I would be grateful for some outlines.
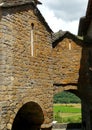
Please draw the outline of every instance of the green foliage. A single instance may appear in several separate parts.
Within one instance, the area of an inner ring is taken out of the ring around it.
[[[58,123],[64,122],[62,120],[62,118],[60,115],[60,112],[57,112],[55,115],[55,120],[59,122]]]
[[[72,107],[74,106],[69,106],[65,105],[67,106],[59,105],[54,105],[53,109],[54,111],[54,112],[58,113],[56,112],[69,113],[80,113],[81,111],[81,109],[80,108]]]
[[[81,103],[81,100],[75,95],[71,93],[67,92],[64,91],[64,92],[59,93],[55,95],[54,96],[54,103]]]
[[[67,92],[64,91],[64,92],[56,94],[54,97],[54,102],[55,104],[53,108],[54,114],[54,120],[58,121],[58,123],[80,123],[81,121],[81,109],[78,105],[78,103],[82,103],[81,102],[81,100],[75,95],[71,93]],[[77,103],[76,105],[73,104]]]
[[[63,121],[62,123],[80,123],[81,122],[81,118],[80,115],[78,116],[67,117],[63,118],[62,122]],[[61,124],[60,120],[59,121]]]
[[[75,105],[66,105],[68,104],[64,105],[56,104],[53,106],[54,116],[54,120],[58,121],[58,123],[80,123],[81,121],[81,109],[77,104]]]

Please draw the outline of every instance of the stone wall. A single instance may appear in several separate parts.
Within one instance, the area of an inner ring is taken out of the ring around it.
[[[82,47],[78,45],[77,46],[77,42],[76,44],[72,39],[65,38],[60,42],[59,42],[57,46],[54,48],[53,49],[53,57],[54,59],[53,66],[54,70],[53,68],[54,73],[53,77],[54,81],[54,84],[58,86],[58,85],[61,86],[63,86],[61,88],[57,88],[61,90],[58,91],[62,91],[62,88],[63,87],[64,87],[68,87],[64,89],[68,90],[66,89],[77,89],[78,80],[79,76],[79,70],[80,66],[81,54]]]
[[[53,90],[60,92],[62,87],[55,90],[53,84],[64,86],[64,90],[67,89],[77,89],[78,80],[79,76],[80,61],[81,57],[81,51],[82,47],[78,45],[71,39],[66,38],[57,44],[56,48],[52,48],[51,39],[51,34],[52,32],[49,27],[46,23],[37,9],[33,4],[27,5],[23,5],[14,7],[6,7],[8,8],[3,7],[1,8],[0,23],[0,89],[1,87],[0,94],[0,111],[1,109],[0,118],[0,130],[11,130],[13,122],[16,117],[17,113],[28,103],[29,104],[32,102],[37,103],[41,108],[44,116],[44,120],[42,128],[47,128],[51,127],[53,118]],[[33,107],[28,107],[31,108]]]
[[[32,3],[35,3],[35,0],[0,0],[1,6],[3,7],[16,6],[25,4],[30,3],[28,4]]]
[[[53,93],[53,87],[51,73],[52,75],[52,70],[51,47],[51,43],[50,45],[51,39],[51,33],[44,25],[39,19],[38,16],[34,15],[34,10],[33,6],[29,5],[25,5],[23,6],[7,8],[3,8],[1,9],[2,13],[0,23],[0,112],[0,130],[10,130],[15,117],[18,111],[24,104],[28,102],[33,101],[39,104],[43,111],[44,117],[44,122],[42,127],[47,127],[51,126],[52,118]],[[34,25],[34,32],[33,30],[34,36],[34,56],[31,55],[31,28],[32,30],[31,24],[33,23]]]
[[[92,89],[91,91],[92,85],[92,46],[90,45],[85,45],[83,48],[82,53],[81,64],[79,65],[81,65],[80,69],[79,73],[80,71],[79,76],[79,88],[78,88],[81,93],[83,97],[86,97],[83,99],[88,100],[89,103],[92,103],[92,94],[91,96]]]
[[[85,44],[82,50],[82,55],[80,67],[79,80],[79,84],[78,89],[80,93],[82,100],[82,108],[83,122],[85,125],[85,129],[87,130],[91,130],[92,128],[92,114],[91,116],[92,110],[92,45],[90,44],[83,43]]]

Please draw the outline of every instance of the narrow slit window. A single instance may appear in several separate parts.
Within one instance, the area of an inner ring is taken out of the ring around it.
[[[31,56],[34,56],[34,24],[32,22],[31,27]]]
[[[69,43],[69,50],[73,49],[72,48],[71,43]]]

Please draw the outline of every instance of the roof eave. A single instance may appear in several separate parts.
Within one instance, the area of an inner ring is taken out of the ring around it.
[[[39,18],[39,22],[40,20],[46,28],[48,32],[53,33],[52,29],[50,27],[43,16],[42,15],[41,13],[34,2],[30,1],[32,2],[20,3],[22,4],[10,5],[12,6],[8,5],[10,6],[4,6],[4,5],[0,8],[7,8],[5,9],[10,8],[20,6],[28,5],[32,5],[34,9],[34,14]]]
[[[60,42],[65,38],[71,39],[79,45],[82,46],[83,43],[81,39],[80,39],[76,36],[68,31],[66,31],[65,34],[60,37],[54,41],[52,43],[52,47],[55,48],[58,44]]]
[[[34,5],[42,4],[40,1],[36,0],[22,0],[24,1],[21,0],[19,1],[13,2],[15,1],[11,2],[12,1],[8,2],[10,1],[6,2],[8,1],[2,2],[0,3],[0,7],[9,7],[21,5],[34,3]]]

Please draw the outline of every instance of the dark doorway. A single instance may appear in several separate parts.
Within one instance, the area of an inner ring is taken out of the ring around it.
[[[90,126],[91,128],[90,129],[92,130],[92,109],[90,112]],[[85,126],[86,128],[86,124],[85,122]]]
[[[33,102],[29,102],[25,104],[24,103],[23,107],[21,107],[17,114],[15,118],[12,126],[12,130],[40,130],[40,127],[44,120],[44,117],[43,112],[41,108],[37,103]]]

